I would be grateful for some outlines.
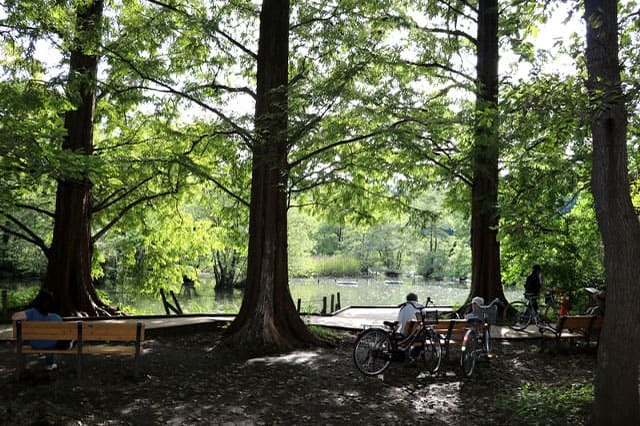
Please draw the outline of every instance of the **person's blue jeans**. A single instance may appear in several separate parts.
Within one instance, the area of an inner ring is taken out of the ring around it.
[[[53,340],[34,340],[29,343],[33,349],[52,349],[57,347],[57,341]],[[56,362],[56,358],[54,354],[45,354],[46,365],[51,365]]]

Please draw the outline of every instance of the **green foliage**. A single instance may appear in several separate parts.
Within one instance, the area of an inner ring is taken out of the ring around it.
[[[534,228],[505,236],[502,241],[504,268],[503,277],[507,283],[521,287],[533,264],[541,264],[543,268],[543,282],[545,287],[560,289],[574,300],[586,299],[582,288],[588,286],[602,288],[604,281],[604,256],[591,195],[585,192],[580,194],[569,212],[559,213],[554,221],[548,222],[547,227],[556,231],[539,232]]]
[[[308,276],[313,267],[311,256],[314,242],[310,235],[315,228],[315,222],[314,218],[302,214],[298,209],[291,209],[288,215],[288,244],[289,266],[289,275],[296,277]]]
[[[46,258],[42,250],[37,246],[21,239],[15,238],[8,238],[4,241],[0,240],[0,261],[5,265],[10,265],[16,275],[33,276],[35,275],[40,276],[46,271]]]
[[[525,383],[514,396],[496,401],[497,407],[510,413],[509,417],[515,419],[524,424],[533,425],[564,424],[576,424],[586,417],[586,413],[590,410],[594,396],[594,390],[593,385],[572,384],[568,387],[564,388],[543,384]]]
[[[356,276],[360,275],[360,264],[357,258],[347,255],[335,255],[337,256],[325,257],[323,256],[315,257],[313,261],[314,262],[313,271],[314,275],[321,276],[339,277],[350,276]]]
[[[343,341],[344,337],[339,333],[332,329],[320,326],[308,325],[309,329],[323,340],[337,344]]]
[[[184,13],[150,2],[131,0],[106,4],[95,128],[93,153],[89,158],[59,149],[65,133],[62,118],[71,105],[65,83],[76,3],[36,1],[3,3],[2,23],[7,35],[0,43],[0,197],[1,259],[20,273],[40,273],[46,268],[45,250],[50,241],[57,179],[89,173],[92,181],[94,253],[91,276],[142,294],[156,295],[159,287],[178,290],[184,276],[211,271],[211,253],[227,248],[246,253],[253,122],[258,7],[246,2],[190,2]],[[473,113],[474,62],[459,59],[475,55],[474,34],[463,34],[474,27],[472,6],[460,3],[456,9],[437,2],[408,3],[368,1],[293,2],[290,42],[289,133],[289,270],[291,275],[357,275],[366,268],[453,277],[470,275],[469,216]],[[543,264],[546,284],[572,292],[583,286],[603,284],[602,249],[588,190],[590,162],[586,98],[579,75],[551,75],[542,73],[553,54],[539,51],[527,36],[538,32],[546,9],[533,1],[504,7],[500,19],[502,43],[520,58],[502,79],[500,99],[500,235],[503,279],[520,287],[533,262]],[[626,20],[621,42],[630,104],[638,104],[637,20]],[[630,114],[630,172],[635,206],[640,206],[640,174],[638,170],[638,114]],[[579,40],[555,53],[574,56],[582,50]],[[532,66],[528,79],[518,81],[516,71]],[[48,52],[46,62],[35,51],[44,43]]]
[[[578,299],[581,286],[601,286],[603,279],[603,254],[592,199],[587,190],[590,173],[590,149],[587,134],[588,111],[582,83],[575,78],[553,75],[542,75],[505,90],[503,129],[505,137],[501,183],[501,227],[499,232],[503,281],[508,285],[522,286],[533,264],[543,265],[543,281],[546,288],[559,288],[566,294]]]
[[[39,286],[31,286],[33,287],[19,288],[13,292],[13,290],[8,292],[7,308],[11,311],[15,311],[23,309],[31,303],[37,294],[39,290]]]

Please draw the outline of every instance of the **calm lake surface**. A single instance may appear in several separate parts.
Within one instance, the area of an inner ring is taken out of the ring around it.
[[[339,295],[341,309],[348,306],[394,306],[404,302],[407,293],[412,292],[417,294],[420,302],[424,302],[428,296],[438,305],[449,306],[458,306],[464,302],[469,293],[469,285],[453,281],[426,281],[420,277],[385,278],[381,275],[374,278],[308,278],[304,279],[294,278],[290,279],[290,288],[295,305],[300,300],[301,313],[320,313],[323,308],[323,298],[326,298],[327,310],[331,310],[331,301],[332,297],[336,309]],[[196,289],[199,295],[189,297],[179,291],[179,286],[173,287],[178,301],[184,313],[237,313],[240,309],[243,291],[235,290],[233,295],[217,300],[213,289],[214,283],[212,278],[204,275],[199,278]],[[142,295],[138,292],[122,290],[108,286],[102,289],[107,296],[111,305],[116,306],[128,313],[142,315],[161,315],[166,313],[160,296],[154,297]],[[505,288],[505,297],[510,301],[522,299],[522,288]],[[9,291],[29,286],[37,286],[38,282],[17,284],[8,286]],[[175,305],[166,288],[167,296],[170,303]]]
[[[451,281],[426,281],[416,277],[390,279],[380,278],[357,278],[311,278],[303,279],[295,278],[290,280],[290,288],[295,305],[300,300],[301,311],[305,313],[319,313],[323,308],[323,298],[326,298],[327,310],[331,310],[332,295],[335,308],[340,298],[340,307],[355,306],[393,306],[404,302],[407,293],[412,292],[417,294],[420,302],[424,302],[429,296],[436,305],[458,306],[464,302],[469,293],[469,285]],[[217,300],[213,288],[214,284],[212,280],[201,277],[197,287],[198,295],[189,297],[176,291],[178,301],[184,313],[237,313],[240,308],[243,293],[239,290],[235,290],[233,296]],[[139,314],[165,314],[164,308],[160,299],[142,298],[138,295],[111,292],[110,297],[115,304],[126,310],[133,310]],[[522,296],[522,290],[518,288],[505,288],[506,300],[519,300]]]

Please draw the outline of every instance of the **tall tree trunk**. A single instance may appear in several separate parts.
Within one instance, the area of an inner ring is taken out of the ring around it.
[[[297,312],[290,293],[288,281],[287,229],[288,143],[287,137],[288,123],[288,48],[289,26],[289,0],[265,0],[262,5],[257,72],[257,97],[255,118],[256,136],[252,151],[253,159],[250,210],[247,279],[243,301],[239,314],[231,325],[225,343],[247,351],[265,353],[290,350],[311,343],[319,343],[318,339],[309,331]]]
[[[92,201],[92,185],[85,170],[82,176],[62,177],[58,183],[53,238],[49,253],[45,286],[54,292],[60,305],[60,311],[65,314],[83,312],[94,316],[103,311],[91,280],[91,260],[92,252],[91,229]],[[62,143],[63,150],[90,156],[93,151],[93,126],[96,92],[96,81],[98,57],[94,54],[86,54],[89,45],[93,51],[100,33],[99,27],[103,11],[103,0],[96,0],[84,6],[80,6],[77,14],[76,29],[77,33],[70,55],[70,68],[68,86],[68,93],[77,108],[66,112],[64,123],[67,134]]]
[[[472,257],[472,284],[470,296],[482,296],[487,302],[497,297],[504,299],[500,271],[500,252],[497,237],[499,221],[498,202],[499,119],[498,114],[498,7],[497,0],[480,0],[478,16],[477,59],[477,88],[475,134],[475,143],[473,151],[472,166],[473,170],[472,195],[471,249]]]
[[[631,201],[628,175],[627,140],[627,113],[621,84],[618,45],[617,2],[613,0],[586,0],[585,5],[585,17],[587,24],[587,49],[588,87],[592,109],[591,126],[593,141],[593,152],[591,188],[594,196],[597,218],[604,245],[607,294],[607,309],[599,348],[595,387],[595,399],[593,423],[597,425],[635,425],[640,417],[639,373],[640,355],[640,335],[637,328],[640,323],[640,267],[640,223]]]

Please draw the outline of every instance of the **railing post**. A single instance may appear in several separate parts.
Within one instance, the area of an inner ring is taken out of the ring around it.
[[[297,301],[297,312],[300,313],[301,311],[301,298],[298,298]]]
[[[330,313],[333,313],[335,309],[335,298],[334,294],[331,294],[331,302],[330,306],[331,308]]]
[[[337,292],[337,297],[336,310],[340,310],[341,308],[341,303],[340,292]]]
[[[163,289],[161,287],[160,291],[161,299],[162,297],[163,306],[165,310],[167,316],[171,315],[170,314],[170,311],[168,301],[166,300],[166,296]]]
[[[321,313],[323,315],[325,315],[327,312],[327,297],[325,296],[323,296],[323,307]]]

